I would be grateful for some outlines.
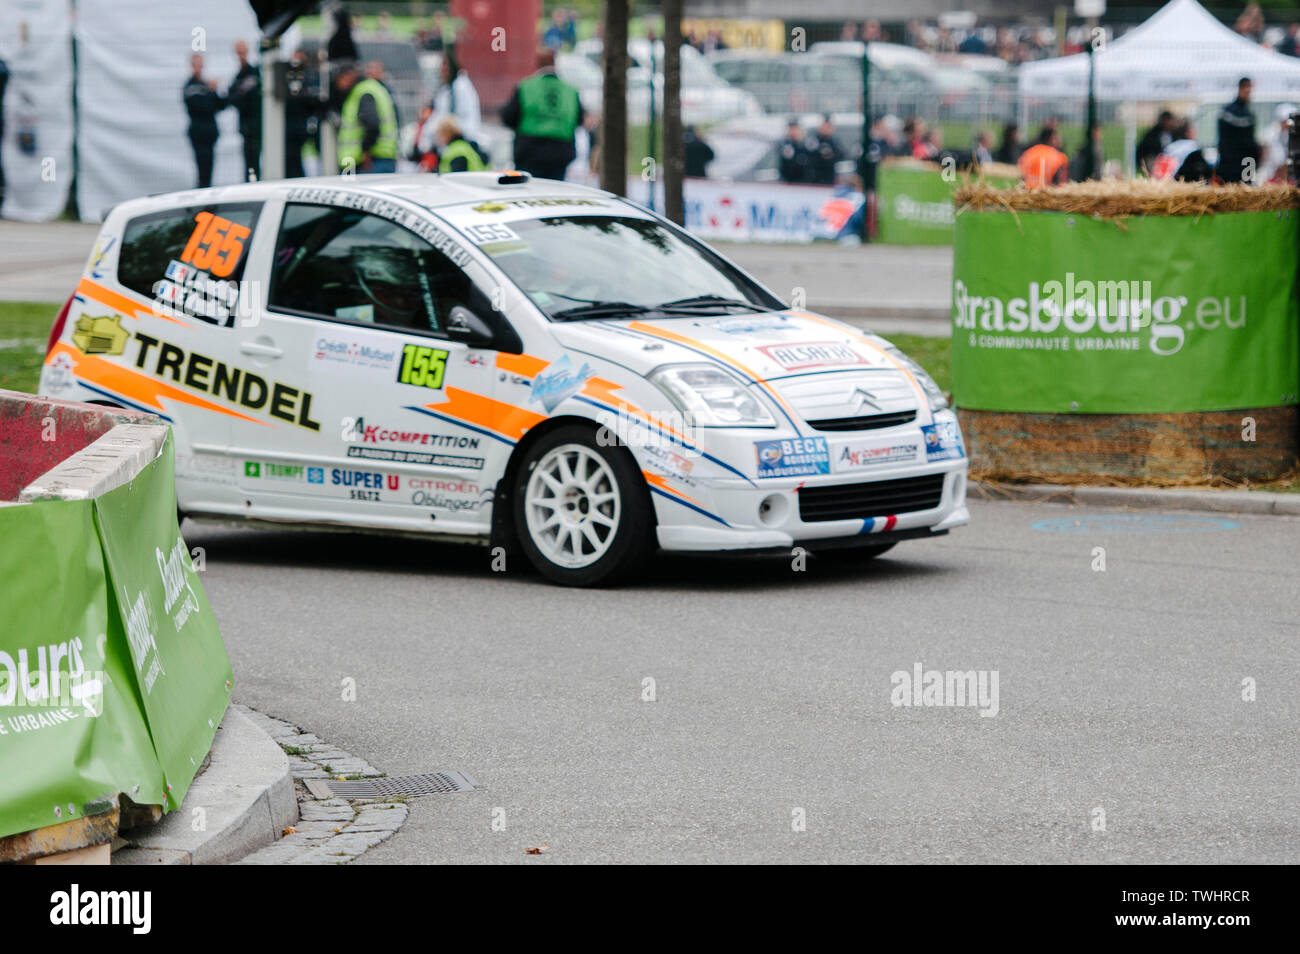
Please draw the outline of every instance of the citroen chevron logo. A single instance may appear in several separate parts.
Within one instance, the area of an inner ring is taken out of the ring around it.
[[[868,408],[879,411],[883,408],[877,402],[873,393],[860,386],[850,394],[850,399],[854,401],[854,406],[855,410],[860,412]]]

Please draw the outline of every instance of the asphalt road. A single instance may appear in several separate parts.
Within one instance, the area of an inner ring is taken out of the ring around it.
[[[416,798],[404,829],[362,859],[369,863],[452,862],[1300,862],[1299,644],[1297,636],[1296,518],[1136,513],[1113,521],[1102,511],[1043,504],[972,502],[973,524],[941,540],[905,543],[872,565],[810,559],[802,572],[783,561],[664,558],[641,585],[614,591],[558,590],[532,574],[491,572],[486,551],[417,541],[184,524],[188,541],[206,551],[204,579],[235,667],[237,700],[302,726],[393,774],[457,768],[478,779],[479,792]],[[998,712],[988,718],[972,707],[894,706],[892,673],[925,668],[998,673]],[[343,679],[356,680],[357,701],[343,702]],[[1256,680],[1256,701],[1243,701],[1244,679]],[[654,679],[655,701],[642,701],[646,677]]]

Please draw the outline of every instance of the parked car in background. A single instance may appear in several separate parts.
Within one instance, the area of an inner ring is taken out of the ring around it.
[[[991,122],[1013,119],[1015,110],[1015,72],[994,57],[967,55],[935,56],[927,52],[899,44],[872,42],[868,53],[873,74],[871,104],[872,114],[891,113],[901,116],[918,115],[931,120],[955,120]],[[809,55],[837,58],[860,69],[863,45],[860,41],[815,42],[809,49]],[[991,66],[989,59],[1003,65],[1001,69]]]
[[[719,75],[704,56],[692,47],[684,45],[681,50],[681,106],[683,123],[707,126],[736,116],[759,115],[764,111],[757,98],[746,90],[735,88]],[[659,113],[662,117],[663,75],[663,43],[657,42],[652,46],[646,39],[631,39],[628,44],[629,65],[628,74],[628,120],[634,124],[646,124],[649,116],[649,92],[652,74]],[[595,69],[597,79],[601,76],[602,43],[598,38],[578,42],[574,53],[585,58]],[[595,82],[594,89],[601,89],[601,82]]]
[[[708,168],[709,178],[740,182],[765,181],[774,182],[779,180],[779,149],[786,132],[789,114],[767,114],[760,116],[734,118],[709,131],[708,141],[715,154]],[[834,138],[848,158],[847,162],[854,165],[861,152],[862,119],[860,113],[833,113]],[[797,117],[804,130],[814,130],[822,119],[821,113],[806,113]]]
[[[843,57],[826,57],[803,53],[781,53],[759,50],[723,50],[710,55],[708,61],[718,75],[733,86],[754,95],[766,113],[834,112],[861,110],[861,68]]]

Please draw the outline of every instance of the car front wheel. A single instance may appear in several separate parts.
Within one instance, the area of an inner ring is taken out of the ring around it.
[[[533,565],[551,581],[569,586],[593,586],[612,583],[629,575],[649,555],[653,533],[653,516],[644,483],[629,452],[621,446],[599,446],[591,429],[579,425],[559,427],[529,449],[520,469],[515,494],[515,522],[521,545]]]

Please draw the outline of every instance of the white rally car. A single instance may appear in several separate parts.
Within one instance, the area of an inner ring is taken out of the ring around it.
[[[175,440],[177,499],[183,514],[414,532],[521,549],[544,575],[562,584],[591,585],[628,575],[649,552],[851,548],[878,554],[902,539],[934,536],[967,522],[965,454],[955,415],[927,374],[882,338],[808,312],[792,311],[758,283],[674,225],[615,195],[516,173],[466,173],[441,176],[364,176],[244,184],[127,201],[109,213],[77,289],[56,322],[41,379],[41,394],[146,410],[171,421]]]

